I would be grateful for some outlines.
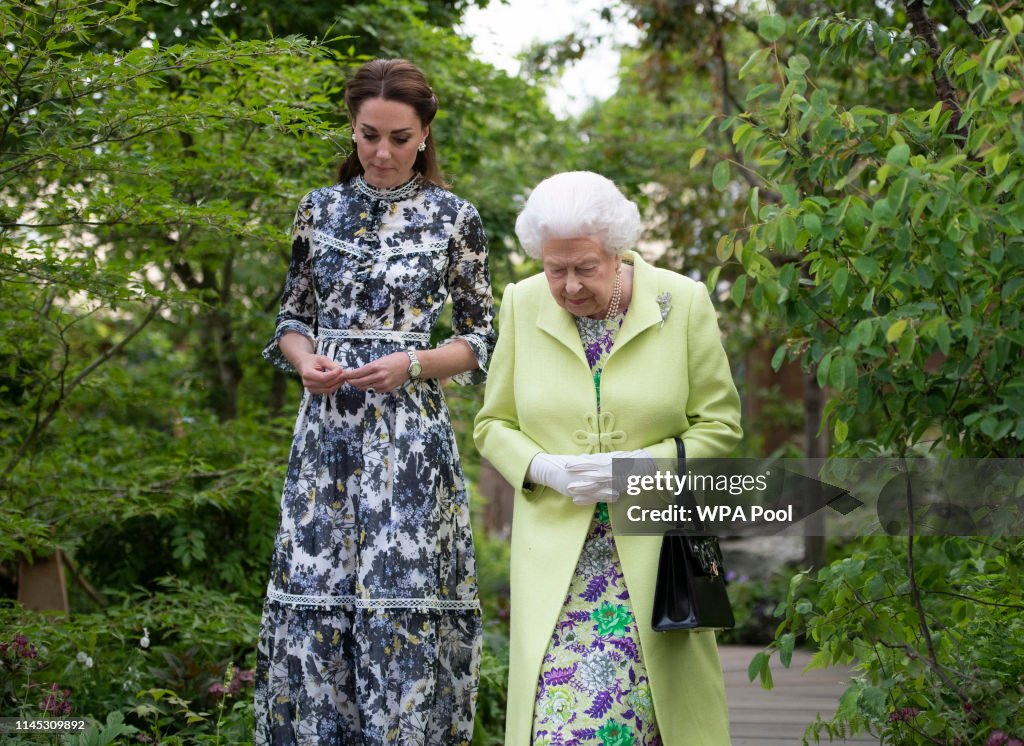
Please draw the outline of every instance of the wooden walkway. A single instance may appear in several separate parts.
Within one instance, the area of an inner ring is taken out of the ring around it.
[[[748,664],[760,648],[722,645],[720,649],[731,723],[732,746],[800,746],[805,728],[814,721],[816,712],[827,718],[835,712],[849,674],[846,669],[838,668],[802,671],[813,656],[805,651],[795,650],[790,669],[783,668],[774,655],[772,659],[773,689],[769,691],[762,689],[758,680],[750,682],[747,675]],[[878,744],[877,740],[859,737],[831,743],[860,744]]]

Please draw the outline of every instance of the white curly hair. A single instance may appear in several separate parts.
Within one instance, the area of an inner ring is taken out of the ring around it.
[[[618,256],[635,246],[641,232],[639,211],[635,203],[626,198],[612,181],[597,173],[586,171],[573,171],[555,174],[539,183],[530,194],[524,207],[516,220],[515,231],[523,248],[531,258],[540,259],[544,242],[550,239],[590,238],[598,242],[606,252]]]

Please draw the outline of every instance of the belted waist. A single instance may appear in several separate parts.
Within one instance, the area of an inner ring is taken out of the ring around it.
[[[424,345],[429,343],[430,337],[429,333],[376,329],[336,329],[320,327],[317,333],[317,340],[383,340],[409,344],[419,344]]]

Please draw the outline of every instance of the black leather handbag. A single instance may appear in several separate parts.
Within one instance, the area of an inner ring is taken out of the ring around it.
[[[663,538],[657,572],[652,619],[653,630],[660,631],[711,629],[724,629],[735,626],[733,611],[727,594],[722,556],[717,537],[710,536],[696,536],[680,527],[666,531]],[[694,528],[699,534],[705,530],[696,512],[696,499],[688,488],[679,495],[683,506],[689,509]],[[681,439],[676,438],[679,475],[686,474],[685,447]]]

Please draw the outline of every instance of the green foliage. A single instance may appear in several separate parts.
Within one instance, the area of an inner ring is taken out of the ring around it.
[[[743,577],[733,577],[733,573],[728,573],[728,594],[733,608],[736,623],[734,627],[716,634],[719,644],[758,645],[769,645],[775,638],[775,634],[779,624],[778,611],[786,599],[788,590],[788,578],[796,571],[790,567],[780,567],[768,579],[754,579]]]
[[[100,612],[76,614],[70,621],[27,611],[9,602],[0,603],[0,628],[18,631],[18,636],[0,641],[0,669],[4,683],[0,693],[0,712],[27,717],[42,717],[41,707],[51,691],[58,691],[73,715],[91,720],[95,727],[72,743],[100,743],[105,736],[136,729],[158,739],[187,729],[190,743],[220,736],[220,743],[238,743],[251,739],[251,689],[254,654],[253,643],[259,623],[259,608],[246,608],[235,596],[162,578],[149,593],[124,593]]]
[[[778,319],[790,332],[782,355],[801,361],[833,395],[826,412],[838,455],[901,453],[920,442],[958,456],[1015,456],[1021,453],[1024,425],[1022,306],[1024,282],[1024,211],[1021,191],[1024,187],[1021,55],[1015,36],[1007,32],[976,43],[974,49],[949,48],[936,66],[926,54],[908,55],[921,41],[865,21],[838,18],[803,22],[797,33],[816,37],[829,53],[838,54],[869,44],[907,76],[943,74],[960,94],[962,105],[941,101],[891,111],[844,101],[823,84],[807,58],[783,57],[781,48],[771,53],[780,84],[748,101],[752,108],[725,120],[745,163],[755,164],[764,185],[750,194],[743,227],[732,230],[725,244],[738,246],[727,260],[749,279],[732,297]],[[867,416],[881,423],[874,435],[848,440],[850,424]],[[1010,29],[1021,16],[1004,16],[1001,22]]]
[[[504,742],[509,658],[508,629],[496,631],[492,628],[487,628],[484,635],[484,645],[481,663],[481,674],[476,717],[474,727],[473,743],[482,746],[501,746]]]
[[[991,13],[1003,30],[941,49],[922,31],[923,5],[907,2],[906,27],[885,28],[876,21],[835,17],[788,23],[791,42],[776,21],[759,26],[772,48],[755,52],[749,70],[771,61],[777,82],[758,86],[747,95],[748,110],[724,119],[743,163],[752,166],[762,183],[745,200],[744,225],[729,232],[723,261],[740,270],[731,295],[736,304],[776,318],[788,337],[772,361],[799,360],[831,395],[825,412],[836,456],[904,455],[922,447],[958,457],[1018,457],[1024,433],[1021,290],[1024,285],[1024,215],[1021,205],[1024,82],[1017,36],[1024,17]],[[836,715],[809,728],[815,738],[865,732],[898,744],[982,744],[1002,732],[1019,738],[1024,721],[1019,685],[1023,660],[1017,645],[1023,607],[1016,581],[1023,546],[1016,540],[919,539],[866,541],[860,550],[813,575],[795,576],[774,643],[751,663],[751,674],[771,686],[768,658],[777,651],[784,663],[803,634],[820,646],[813,665],[855,662],[860,674],[843,697]],[[827,62],[841,59],[847,70],[882,71],[890,80],[919,81],[904,100],[863,101],[829,79]],[[798,52],[808,39],[822,45],[822,54],[811,58]],[[926,80],[938,82],[929,100]]]
[[[1020,457],[1024,435],[1022,348],[1024,117],[1020,39],[1024,24],[1021,4],[849,1],[826,3],[777,0],[765,16],[743,3],[669,3],[629,0],[645,40],[628,60],[621,98],[589,114],[646,200],[655,239],[669,237],[662,263],[700,273],[720,299],[730,354],[742,354],[758,337],[779,340],[771,366],[797,361],[817,379],[829,398],[823,432],[836,456],[907,455],[928,450],[952,457]],[[1021,735],[1019,545],[1018,540],[868,539],[816,575],[798,574],[780,611],[786,616],[769,648],[751,660],[750,675],[770,687],[769,658],[777,654],[787,664],[796,644],[807,637],[821,646],[816,663],[855,662],[860,673],[832,720],[812,727],[808,739],[866,731],[888,744],[998,744]]]
[[[1019,642],[1024,631],[1024,596],[1021,592],[1020,573],[1024,544],[1019,539],[993,540],[927,537],[914,540],[912,555],[906,539],[865,540],[860,548],[813,576],[804,572],[793,577],[776,642],[751,665],[751,678],[766,676],[769,655],[778,651],[783,660],[798,635],[806,634],[819,648],[810,666],[823,667],[838,663],[854,663],[858,672],[841,699],[835,717],[812,724],[809,734],[836,736],[865,731],[887,743],[914,744],[986,744],[992,732],[1000,731],[1020,738],[1024,731],[1023,689],[1024,655]],[[908,574],[908,557],[913,559],[913,572]]]

